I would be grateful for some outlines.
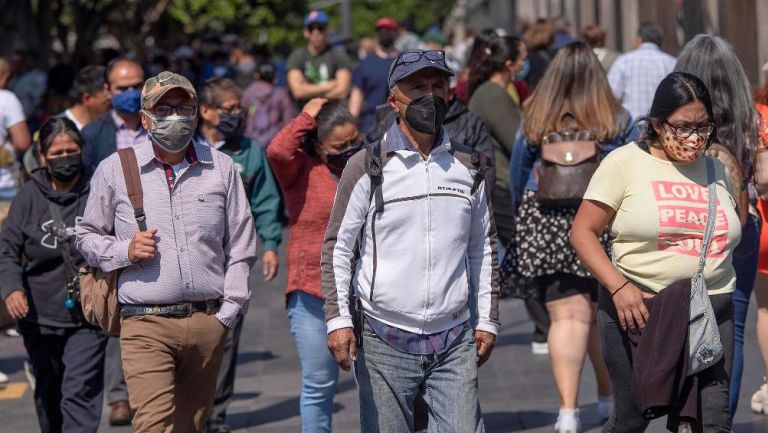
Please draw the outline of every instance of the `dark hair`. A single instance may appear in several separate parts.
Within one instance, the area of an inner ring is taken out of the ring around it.
[[[39,145],[40,154],[45,156],[49,148],[55,137],[61,134],[66,134],[82,149],[84,146],[84,141],[74,122],[64,117],[53,117],[44,124],[43,124],[39,131]]]
[[[135,60],[124,57],[116,57],[111,60],[108,63],[105,70],[105,82],[109,83],[109,76],[114,68],[118,63],[125,62],[131,63],[135,65],[140,68],[143,72],[144,70],[141,64]]]
[[[700,34],[687,43],[679,55],[675,70],[687,72],[698,76],[708,88],[712,101],[712,120],[717,128],[718,143],[726,147],[743,165],[748,164],[756,148],[758,137],[757,127],[759,119],[752,100],[752,91],[750,83],[732,46],[720,37]]]
[[[643,42],[653,43],[660,47],[662,43],[663,35],[660,27],[655,22],[651,21],[646,21],[640,24],[637,34]]]
[[[476,54],[476,58],[470,63],[468,89],[468,94],[470,98],[478,87],[485,82],[496,72],[504,70],[506,61],[516,61],[519,55],[519,51],[521,41],[517,37],[511,36],[504,36],[491,39],[480,52]]]
[[[71,87],[69,91],[69,97],[76,102],[82,102],[82,99],[85,94],[91,94],[103,90],[105,82],[105,67],[96,65],[88,65],[81,69],[75,76]]]
[[[314,155],[314,143],[321,141],[329,136],[335,127],[351,123],[355,123],[355,119],[344,104],[338,101],[332,101],[323,105],[316,118],[317,128],[304,136],[303,141],[305,151]]]
[[[257,76],[259,80],[271,83],[275,82],[276,70],[275,65],[268,61],[266,61],[259,64],[256,69]]]
[[[606,34],[605,30],[599,26],[591,24],[585,26],[582,32],[582,39],[591,47],[596,48],[600,48],[605,46]]]
[[[199,102],[201,105],[205,105],[209,107],[219,107],[222,102],[223,97],[227,92],[231,92],[240,100],[242,93],[241,89],[232,79],[215,77],[214,78],[208,79],[202,86],[198,92]]]
[[[660,124],[666,121],[670,115],[682,106],[698,100],[703,104],[710,118],[714,120],[711,97],[709,91],[701,79],[692,74],[683,72],[673,72],[663,79],[656,90],[649,114],[641,117],[637,120],[648,122],[644,136],[644,140],[657,140],[658,136],[652,125],[653,122]],[[716,137],[716,132],[709,137],[709,143]]]

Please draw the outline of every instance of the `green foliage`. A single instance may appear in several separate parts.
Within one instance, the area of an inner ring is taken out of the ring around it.
[[[274,44],[285,42],[297,44],[302,40],[301,28],[303,17],[307,10],[306,2],[301,0],[173,0],[168,11],[171,16],[181,24],[185,33],[190,34],[202,35],[210,32],[219,33],[234,33],[248,36],[255,42],[267,42]]]

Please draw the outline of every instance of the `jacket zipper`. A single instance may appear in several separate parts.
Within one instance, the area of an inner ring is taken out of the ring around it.
[[[425,300],[422,329],[423,334],[427,319],[427,313],[429,305],[429,301],[431,292],[431,270],[432,266],[431,239],[431,180],[429,170],[429,163],[431,159],[431,153],[424,162],[427,181],[427,225],[428,223],[427,232],[427,252],[428,256],[427,277],[427,288],[425,296]]]

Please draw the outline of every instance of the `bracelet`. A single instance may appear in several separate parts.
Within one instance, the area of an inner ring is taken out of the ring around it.
[[[629,279],[628,281],[627,279],[620,287],[610,294],[612,299],[616,294],[630,283]]]

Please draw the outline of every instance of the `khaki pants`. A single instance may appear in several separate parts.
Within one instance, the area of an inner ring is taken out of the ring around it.
[[[129,403],[133,413],[133,425],[135,433],[179,433],[202,432],[206,421],[212,408],[218,371],[221,363],[227,329],[215,316],[200,312],[187,317],[173,318],[149,315],[128,317],[121,320],[121,332],[120,341],[123,365],[129,396]]]

